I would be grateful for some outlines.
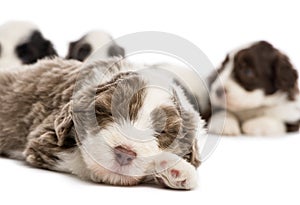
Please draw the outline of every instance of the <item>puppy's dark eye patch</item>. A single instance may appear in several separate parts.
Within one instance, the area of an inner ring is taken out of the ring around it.
[[[78,52],[77,59],[81,61],[85,60],[91,53],[92,49],[90,45],[86,43],[82,45],[81,45],[79,49],[78,48]]]
[[[27,63],[31,63],[32,59],[34,58],[34,54],[31,48],[30,49],[30,45],[26,43],[22,44],[18,46],[17,45],[16,51],[17,55],[21,60],[22,62],[26,64]]]
[[[243,74],[244,72],[245,77],[250,78],[251,78],[255,77],[255,73],[254,73],[253,69],[248,67],[247,69],[247,67],[243,69]]]
[[[162,106],[152,111],[151,115],[153,128],[157,133],[156,137],[157,137],[159,144],[159,145],[163,149],[168,147],[178,136],[179,135],[182,122],[182,118],[180,116],[179,112],[175,107],[171,106]]]

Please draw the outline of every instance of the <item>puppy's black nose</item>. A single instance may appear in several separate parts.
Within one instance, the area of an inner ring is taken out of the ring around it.
[[[222,88],[218,88],[215,92],[217,97],[220,98],[224,97],[224,96],[226,92],[226,90]]]
[[[114,152],[116,161],[122,166],[130,164],[136,157],[138,155],[133,151],[128,149],[121,146],[118,146],[114,148]]]

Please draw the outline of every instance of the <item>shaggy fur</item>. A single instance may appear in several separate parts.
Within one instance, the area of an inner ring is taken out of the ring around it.
[[[196,186],[196,169],[200,163],[197,145],[197,135],[203,134],[203,123],[198,114],[188,102],[181,88],[172,79],[167,80],[160,74],[150,73],[144,70],[136,71],[134,66],[118,59],[99,61],[86,65],[78,61],[57,59],[43,60],[31,66],[26,66],[26,71],[0,73],[0,153],[11,158],[24,160],[31,165],[36,167],[71,173],[88,180],[115,185],[133,185],[143,182],[153,181],[177,189],[190,189]],[[154,85],[160,85],[160,90]]]
[[[210,94],[212,106],[220,109],[220,112],[215,113],[210,120],[210,131],[216,133],[221,133],[225,135],[237,135],[241,134],[254,135],[278,135],[299,130],[300,114],[300,98],[298,84],[298,75],[288,57],[270,44],[264,41],[260,41],[243,47],[229,53],[219,69],[217,74],[211,77],[211,90]],[[218,75],[220,80],[216,79]]]

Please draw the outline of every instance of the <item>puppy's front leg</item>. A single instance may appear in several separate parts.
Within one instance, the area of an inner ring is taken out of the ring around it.
[[[229,135],[234,135],[232,136],[240,135],[241,133],[241,131],[238,119],[232,114],[230,112],[224,111],[220,111],[212,115],[208,125],[209,132],[214,134]]]
[[[260,117],[254,118],[244,122],[242,125],[243,134],[244,133],[250,135],[280,135],[285,133],[286,132],[286,128],[284,122],[278,119],[271,117],[265,116]]]
[[[180,157],[174,154],[166,152],[165,152],[155,157],[154,162],[154,179],[156,183],[164,185],[170,188],[177,189],[192,189],[196,187],[197,183],[197,173],[196,168],[186,161]]]
[[[25,150],[24,153],[26,161],[27,162],[31,165],[36,167],[41,168],[53,170],[57,170],[56,166],[61,158],[58,157],[60,153],[67,152],[71,152],[74,148],[75,147],[66,145],[62,146],[58,146],[58,142],[57,137],[55,131],[49,131],[39,136],[41,137],[34,138],[29,141]],[[61,171],[65,171],[63,170],[58,170]]]

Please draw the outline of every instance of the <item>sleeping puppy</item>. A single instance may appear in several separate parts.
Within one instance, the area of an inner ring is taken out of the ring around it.
[[[76,59],[80,61],[84,61],[85,60],[93,53],[103,46],[108,46],[104,49],[106,49],[105,53],[103,53],[103,56],[96,56],[105,59],[111,57],[117,56],[121,56],[124,57],[125,53],[125,49],[119,46],[115,43],[110,35],[102,31],[91,31],[78,40],[70,43],[69,46],[68,55],[67,53],[66,59]]]
[[[39,30],[36,25],[28,22],[16,21],[12,21],[5,24],[0,27],[0,69],[3,70],[3,69],[10,70],[15,68],[22,64],[30,64],[34,63],[39,59],[50,56],[54,56],[57,55],[55,50],[51,42],[43,37],[42,33]]]
[[[218,71],[218,76],[221,81],[216,81],[217,74],[211,80],[211,90],[210,95],[212,105],[222,109],[211,117],[211,118],[210,131],[216,133],[220,134],[220,128],[224,126],[223,135],[238,135],[242,134],[251,135],[278,135],[293,131],[299,131],[300,113],[300,101],[298,83],[297,84],[298,74],[290,62],[289,58],[269,43],[264,41],[260,41],[236,50],[228,54]]]
[[[189,102],[180,86],[164,71],[154,70],[148,67],[140,68],[115,58],[104,61],[100,60],[93,63],[84,64],[79,61],[56,59],[50,60],[42,60],[17,72],[8,72],[0,74],[0,153],[7,157],[24,160],[32,166],[74,174],[82,178],[96,182],[123,186],[134,185],[144,182],[155,182],[174,189],[191,189],[195,187],[197,182],[196,168],[200,163],[198,152],[197,137],[204,134],[203,122],[193,107]]]

